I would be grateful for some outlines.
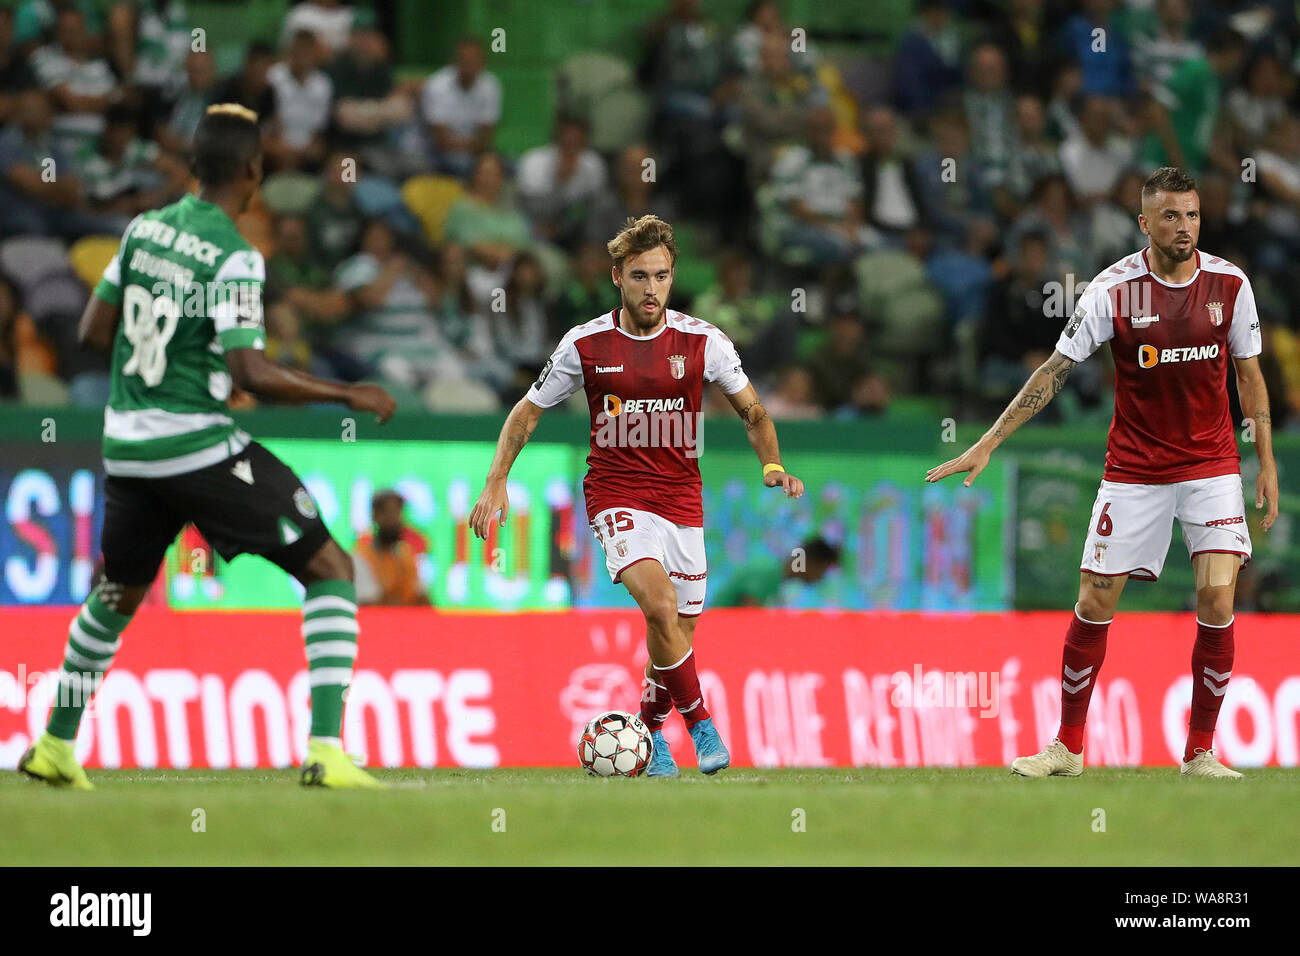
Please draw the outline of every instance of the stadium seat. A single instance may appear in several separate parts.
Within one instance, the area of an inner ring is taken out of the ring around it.
[[[464,189],[459,180],[449,176],[421,175],[408,179],[401,189],[401,196],[406,205],[421,223],[426,238],[432,245],[439,245],[443,241],[445,225],[451,206],[463,195]]]
[[[265,179],[261,187],[261,200],[266,209],[275,216],[303,215],[311,208],[320,192],[321,184],[317,177],[302,173],[285,171],[272,174]]]
[[[69,404],[69,392],[67,386],[55,376],[41,372],[20,372],[18,376],[19,393],[24,404],[38,406],[65,406]]]
[[[20,236],[0,242],[0,270],[12,277],[25,292],[46,276],[67,268],[67,251],[63,242],[56,238],[39,236]]]
[[[110,402],[111,378],[107,372],[95,370],[88,370],[74,377],[68,387],[68,396],[71,403],[80,407],[95,408],[102,408]]]
[[[414,237],[420,231],[421,223],[404,203],[401,191],[391,179],[374,174],[370,174],[358,180],[354,193],[354,200],[359,211],[366,218],[381,217],[400,233]]]
[[[712,286],[716,280],[716,269],[712,259],[701,257],[685,258],[679,255],[674,272],[673,292],[694,298]]]
[[[946,347],[947,337],[943,298],[927,279],[923,265],[910,255],[897,250],[880,250],[860,257],[856,265],[860,301],[863,312],[870,318],[873,327],[872,344],[877,351],[891,356],[913,357],[938,353]]]
[[[501,116],[494,140],[496,149],[506,156],[517,157],[528,149],[545,144],[552,138],[555,112],[555,92],[549,68],[542,66],[523,66],[494,69],[506,93],[503,99]]]
[[[495,411],[501,406],[496,394],[486,385],[475,380],[461,379],[459,380],[440,380],[430,383],[423,392],[423,399],[426,407],[435,412],[468,414]]]
[[[111,236],[87,236],[74,243],[68,253],[68,260],[75,272],[87,286],[93,289],[120,246],[120,238]]]
[[[53,323],[70,320],[75,324],[84,309],[88,296],[87,285],[68,269],[66,261],[60,261],[59,266],[65,271],[48,273],[25,289],[25,309],[39,329],[48,328]]]
[[[645,140],[648,131],[651,109],[648,98],[638,90],[626,88],[608,91],[596,101],[589,117],[589,143],[592,148],[603,155],[610,155],[626,147]]]
[[[608,92],[634,87],[634,75],[632,69],[626,62],[608,53],[589,51],[571,55],[555,72],[556,110],[569,115],[576,115],[590,122],[596,102]]]

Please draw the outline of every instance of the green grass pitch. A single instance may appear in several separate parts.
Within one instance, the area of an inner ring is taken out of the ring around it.
[[[1020,780],[1001,769],[914,769],[728,770],[710,780],[689,769],[677,780],[592,779],[575,769],[409,770],[376,771],[394,788],[389,792],[332,792],[300,788],[295,771],[91,771],[96,793],[60,792],[11,772],[0,773],[0,865],[528,865],[763,864],[790,865],[1296,865],[1300,860],[1300,770],[1253,770],[1241,781],[1181,780],[1175,768],[1090,769],[1079,779]]]

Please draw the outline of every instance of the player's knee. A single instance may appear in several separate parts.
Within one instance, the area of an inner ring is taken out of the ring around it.
[[[1114,605],[1110,595],[1086,584],[1080,587],[1077,609],[1078,615],[1086,621],[1097,623],[1103,623],[1112,619],[1114,614]]]
[[[1216,626],[1226,625],[1231,619],[1233,615],[1233,589],[1229,587],[1210,587],[1201,588],[1197,593],[1198,601],[1198,618],[1201,622]]]
[[[322,580],[338,580],[353,581],[354,573],[352,559],[331,537],[313,556],[304,569],[300,579],[307,583]]]
[[[106,609],[128,617],[134,614],[148,592],[150,585],[127,585],[110,581],[106,578],[101,578],[95,589],[96,596]]]
[[[666,635],[674,632],[677,626],[678,612],[676,594],[670,590],[668,593],[657,595],[646,604],[645,611],[646,619],[651,631]]]
[[[336,580],[344,580],[350,582],[354,581],[354,567],[350,556],[335,542],[331,540],[330,545],[332,546],[330,555],[331,571],[331,577]]]

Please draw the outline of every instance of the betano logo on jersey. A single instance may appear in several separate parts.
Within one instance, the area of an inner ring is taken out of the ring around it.
[[[643,448],[683,448],[687,457],[698,457],[700,453],[702,413],[685,410],[685,397],[667,398],[642,398],[628,399],[606,393],[603,397],[603,413],[596,416],[594,442],[598,447]]]
[[[684,398],[680,397],[669,399],[623,399],[613,394],[605,394],[603,404],[605,413],[611,417],[615,417],[623,414],[665,412],[684,411]]]
[[[1219,343],[1210,345],[1186,347],[1179,347],[1158,349],[1154,346],[1147,344],[1140,345],[1138,359],[1141,368],[1152,368],[1158,364],[1197,361],[1218,358],[1220,349]]]

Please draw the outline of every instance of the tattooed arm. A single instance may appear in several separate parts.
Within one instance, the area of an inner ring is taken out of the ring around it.
[[[930,469],[926,477],[927,482],[934,482],[955,473],[970,472],[963,484],[969,487],[975,478],[987,465],[992,452],[1018,428],[1045,407],[1061,390],[1070,372],[1078,363],[1055,350],[1051,357],[1032,374],[1016,396],[982,438],[961,456]]]
[[[763,465],[781,463],[777,436],[774,424],[760,401],[751,383],[736,392],[726,396],[745,425],[748,439]],[[781,486],[788,497],[801,497],[804,490],[803,482],[783,470],[772,470],[764,476],[764,484],[770,487]]]
[[[1252,431],[1260,466],[1256,484],[1256,508],[1263,508],[1267,502],[1268,511],[1260,526],[1267,532],[1278,516],[1278,475],[1272,447],[1271,416],[1266,384],[1256,356],[1245,358],[1234,358],[1240,404],[1248,432]]]
[[[990,451],[999,445],[1022,424],[1030,419],[1044,407],[1061,391],[1070,372],[1078,363],[1055,350],[1050,358],[1036,370],[998,419],[982,438],[981,442],[991,442]]]
[[[479,538],[486,539],[493,518],[500,512],[499,525],[504,526],[508,514],[507,477],[510,469],[534,431],[544,409],[525,397],[520,400],[509,414],[500,433],[494,457],[485,482],[485,486],[470,515],[469,524]]]

